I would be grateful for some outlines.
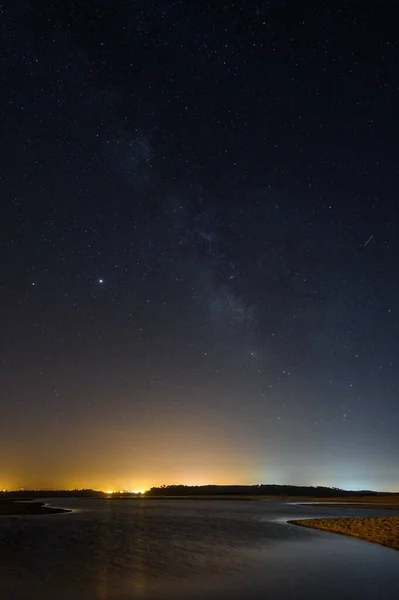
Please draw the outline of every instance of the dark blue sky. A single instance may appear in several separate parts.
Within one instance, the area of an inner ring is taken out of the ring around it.
[[[398,489],[399,411],[398,386],[399,346],[398,215],[398,32],[395,1],[369,5],[358,2],[311,3],[275,2],[37,2],[34,6],[22,0],[2,6],[2,209],[0,245],[1,354],[0,487],[58,486],[139,488],[162,483],[253,483],[321,484],[352,488]]]

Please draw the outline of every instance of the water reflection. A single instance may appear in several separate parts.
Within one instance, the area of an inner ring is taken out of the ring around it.
[[[133,567],[133,580],[132,591],[134,597],[145,598],[147,590],[147,581],[145,575],[145,564],[143,559],[146,553],[147,548],[146,545],[146,532],[142,530],[136,535],[135,542],[135,550],[132,563]],[[137,518],[140,523],[145,523],[145,506],[140,502],[137,511]]]
[[[280,596],[288,599],[351,598],[361,596],[363,600],[373,600],[380,597],[397,600],[399,587],[399,553],[370,543],[285,524],[286,519],[316,516],[354,515],[355,509],[317,508],[278,503],[253,502],[159,501],[75,500],[67,499],[62,504],[79,510],[71,514],[33,517],[2,517],[0,533],[0,576],[3,598],[12,600],[102,600],[206,598],[210,600],[249,600]],[[363,510],[363,515],[381,514],[381,511]]]
[[[109,558],[110,540],[109,529],[104,528],[100,531],[100,535],[98,541],[98,577],[97,596],[103,600],[109,600],[109,581],[107,565],[109,564]],[[107,512],[107,519],[109,519],[112,508],[108,501],[104,501],[104,511]]]

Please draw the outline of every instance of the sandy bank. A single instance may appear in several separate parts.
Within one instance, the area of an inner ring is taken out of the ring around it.
[[[357,509],[362,509],[385,510],[394,510],[399,511],[399,504],[385,504],[381,503],[369,504],[365,502],[356,504],[357,503],[350,503],[350,504],[342,502],[338,503],[321,503],[304,503],[300,505],[309,507],[325,507],[334,508]]]
[[[372,542],[378,543],[395,549],[399,549],[399,516],[382,516],[380,517],[361,517],[312,519],[290,520],[289,523],[293,524],[351,536],[356,537]]]

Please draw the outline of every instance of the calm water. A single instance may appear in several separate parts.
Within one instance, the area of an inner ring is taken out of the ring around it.
[[[302,600],[323,599],[397,600],[399,596],[399,552],[362,541],[286,524],[285,519],[299,517],[365,514],[384,514],[384,511],[306,507],[281,503],[226,501],[156,501],[146,502],[58,499],[52,504],[77,509],[71,514],[22,517],[0,517],[0,598],[6,600],[120,600],[141,599],[267,600],[277,598]],[[398,514],[386,510],[385,514]]]

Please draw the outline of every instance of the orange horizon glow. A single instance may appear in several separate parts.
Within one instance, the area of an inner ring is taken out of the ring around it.
[[[0,489],[89,489],[106,491],[113,490],[145,490],[163,485],[221,485],[250,484],[266,477],[265,468],[260,469],[254,458],[255,453],[249,440],[230,428],[227,432],[224,425],[204,416],[200,418],[182,414],[167,414],[154,421],[150,415],[138,423],[135,428],[122,429],[111,424],[93,423],[82,438],[77,438],[76,432],[66,430],[50,433],[46,438],[46,444],[38,444],[34,446],[20,447],[6,459],[0,460]]]

